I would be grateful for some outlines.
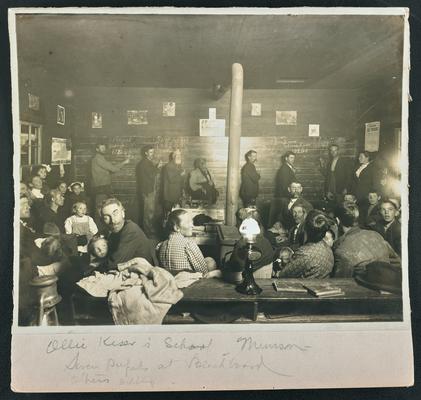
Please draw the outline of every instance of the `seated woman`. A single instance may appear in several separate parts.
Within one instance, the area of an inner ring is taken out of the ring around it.
[[[174,275],[182,271],[199,272],[206,276],[217,269],[215,261],[209,257],[205,258],[197,245],[193,240],[189,239],[192,235],[193,223],[191,217],[185,210],[178,209],[171,212],[168,217],[167,224],[169,235],[168,239],[158,245],[158,251],[159,265],[168,270]]]
[[[206,159],[199,158],[194,161],[194,165],[195,169],[190,173],[188,182],[189,188],[190,193],[193,200],[204,200],[211,204],[215,203],[217,199],[219,194],[215,187],[215,185],[209,171],[206,166]]]
[[[34,220],[34,224],[37,232],[42,233],[44,229],[44,225],[49,222],[55,224],[59,228],[60,232],[64,232],[64,220],[63,211],[64,197],[59,190],[53,188],[49,193],[45,195],[45,201],[42,205],[37,212]]]
[[[256,241],[253,245],[253,249],[262,254],[259,259],[252,261],[252,265],[255,278],[268,279],[272,278],[273,262],[275,259],[275,252],[270,242],[264,235],[264,230],[262,226],[259,212],[255,209],[250,208],[238,210],[238,216],[241,221],[245,220],[247,218],[252,218],[258,222],[260,229],[260,233],[256,236]],[[223,273],[224,279],[232,283],[237,283],[242,280],[241,273],[245,268],[247,256],[247,244],[244,238],[241,238],[234,246],[234,248],[230,258],[226,264]]]
[[[303,246],[299,247],[292,257],[290,262],[277,274],[278,278],[328,278],[334,266],[334,258],[332,250],[328,243],[324,240],[327,231],[331,228],[328,217],[322,211],[316,210],[311,210],[308,214],[305,221],[305,228],[307,236],[307,241]]]

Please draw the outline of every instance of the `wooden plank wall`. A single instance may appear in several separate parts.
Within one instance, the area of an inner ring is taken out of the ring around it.
[[[161,136],[199,136],[199,119],[208,118],[209,108],[216,108],[216,118],[226,119],[226,135],[228,135],[230,99],[230,89],[218,101],[213,98],[210,90],[187,88],[169,88],[85,87],[75,89],[74,100],[76,111],[74,122],[76,136],[95,135],[101,134],[105,136],[142,136],[146,137]],[[320,124],[320,136],[325,137],[356,137],[355,110],[358,92],[354,90],[288,89],[280,90],[270,89],[244,89],[242,123],[242,137],[266,136],[280,136],[295,137],[308,136],[308,124]],[[276,110],[297,110],[297,126],[275,125],[275,116]],[[127,110],[148,110],[148,125],[127,125]],[[176,104],[176,115],[172,117],[162,117],[162,103],[173,100]],[[103,125],[101,129],[91,129],[91,112],[101,112],[103,116]],[[250,115],[251,103],[262,103],[262,115],[257,117]]]
[[[74,151],[75,171],[77,179],[85,180],[88,162],[94,154],[95,143],[100,139],[106,139],[109,144],[109,159],[115,162],[120,162],[129,156],[131,162],[119,172],[113,175],[113,186],[115,195],[127,205],[132,203],[136,193],[135,182],[135,167],[140,158],[140,148],[147,143],[155,146],[157,158],[166,162],[170,152],[177,148],[181,149],[183,156],[183,166],[188,171],[192,169],[194,159],[202,157],[207,159],[208,167],[212,174],[220,194],[218,206],[225,207],[228,137],[163,137],[117,136],[111,138],[86,136],[78,139],[74,144]],[[356,141],[352,138],[311,138],[307,137],[293,138],[269,136],[271,137],[241,137],[241,154],[245,154],[248,150],[253,149],[258,152],[258,159],[257,168],[261,174],[260,202],[267,202],[273,197],[275,173],[280,164],[280,157],[286,150],[291,150],[297,153],[296,164],[298,170],[297,174],[304,187],[305,197],[311,200],[315,200],[320,197],[323,183],[323,179],[318,168],[320,156],[327,156],[327,146],[332,142],[339,143],[343,154],[348,157],[355,157],[356,149]],[[239,162],[243,166],[244,158]]]

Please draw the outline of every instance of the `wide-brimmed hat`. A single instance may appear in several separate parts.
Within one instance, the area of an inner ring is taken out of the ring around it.
[[[376,290],[380,290],[402,295],[402,271],[400,267],[396,267],[386,262],[373,262],[366,265],[365,271],[360,273],[355,276],[355,280],[361,285]]]

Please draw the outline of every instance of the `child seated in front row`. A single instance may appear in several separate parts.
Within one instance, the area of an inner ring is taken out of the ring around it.
[[[64,226],[66,234],[75,234],[78,238],[78,251],[81,253],[88,253],[87,245],[88,241],[95,235],[97,234],[98,230],[97,226],[94,221],[91,217],[87,215],[87,208],[86,203],[82,202],[76,202],[72,208],[73,215],[69,217],[65,220],[65,226]]]
[[[99,272],[102,272],[102,267],[105,267],[105,263],[108,252],[108,242],[103,235],[97,235],[92,238],[88,243],[89,263],[89,271],[85,274],[88,274],[95,270],[99,270]]]

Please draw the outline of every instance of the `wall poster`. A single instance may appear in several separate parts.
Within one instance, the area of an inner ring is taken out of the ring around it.
[[[54,165],[71,164],[71,140],[64,138],[54,138],[53,136],[51,144],[51,164]]]
[[[380,128],[380,121],[373,121],[375,122],[370,122],[365,124],[365,150],[371,152],[376,152],[379,150]]]

